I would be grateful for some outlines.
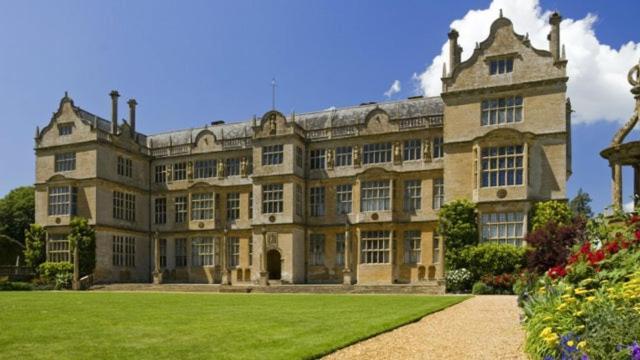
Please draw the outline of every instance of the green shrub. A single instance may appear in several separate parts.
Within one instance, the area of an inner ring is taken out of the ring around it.
[[[447,250],[445,254],[447,267],[451,269],[457,268],[449,266],[449,257],[457,254],[458,250],[466,246],[478,244],[478,236],[475,204],[467,200],[463,199],[453,201],[443,205],[438,213],[439,219],[439,231],[445,240],[445,246]]]
[[[38,268],[38,272],[43,280],[47,283],[56,283],[56,281],[58,274],[68,274],[72,276],[73,270],[73,264],[66,262],[46,262],[41,264]]]
[[[46,232],[42,226],[37,224],[31,224],[28,229],[24,231],[25,235],[25,242],[24,257],[26,265],[33,269],[37,269],[39,265],[46,261],[46,253],[45,244]]]
[[[0,291],[29,291],[33,290],[33,285],[29,283],[23,282],[0,282]]]
[[[518,247],[506,244],[490,243],[483,243],[476,246],[469,246],[462,249],[459,253],[454,255],[451,260],[453,268],[462,268],[469,269],[475,282],[485,275],[496,275],[516,273],[522,268],[525,262],[526,249],[522,247]]]
[[[70,242],[70,248],[74,249],[77,243],[79,247],[79,271],[81,277],[93,273],[96,261],[95,248],[95,231],[89,224],[87,218],[75,217],[70,221],[71,231],[68,238]]]
[[[493,294],[493,289],[482,281],[479,281],[475,282],[472,288],[472,293],[476,295]]]
[[[550,201],[540,202],[534,206],[534,214],[532,220],[532,230],[536,230],[546,225],[551,222],[559,226],[562,225],[567,225],[571,223],[572,217],[572,212],[567,203],[554,200]]]
[[[472,273],[466,269],[462,268],[454,270],[447,271],[445,276],[447,291],[454,292],[467,292],[470,290],[473,283]]]

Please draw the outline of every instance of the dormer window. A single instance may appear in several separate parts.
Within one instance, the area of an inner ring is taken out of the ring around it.
[[[513,58],[503,58],[499,59],[494,59],[489,62],[490,71],[490,75],[495,75],[500,74],[511,73],[513,70]]]
[[[61,136],[71,135],[73,130],[73,123],[67,123],[63,124],[59,124],[58,126],[59,134]]]

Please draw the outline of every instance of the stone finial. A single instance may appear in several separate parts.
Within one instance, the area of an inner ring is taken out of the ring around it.
[[[127,103],[129,106],[130,111],[129,122],[131,130],[131,136],[135,135],[136,129],[136,108],[137,102],[134,98],[130,98]]]
[[[561,60],[566,60],[566,55],[565,46],[563,43],[562,47],[561,56]]]
[[[112,102],[112,116],[111,131],[113,135],[117,135],[118,127],[118,98],[120,95],[117,90],[112,90],[109,95],[110,95]]]
[[[447,73],[446,62],[443,62],[442,77],[447,77]]]
[[[549,48],[553,58],[554,62],[560,60],[560,25],[562,18],[558,12],[554,12],[550,17],[549,22],[551,26],[551,31],[548,38],[549,40]]]
[[[38,139],[40,136],[40,131],[39,126],[36,126],[35,133],[35,137],[33,138]]]
[[[503,10],[501,9],[499,9],[499,18],[503,18]]]

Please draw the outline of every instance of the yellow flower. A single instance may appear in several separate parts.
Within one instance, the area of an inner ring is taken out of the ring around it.
[[[568,306],[567,305],[566,303],[563,303],[559,305],[556,308],[556,310],[560,310],[559,311],[564,309]]]
[[[584,348],[585,348],[587,344],[586,341],[581,341],[577,344],[577,348],[580,350],[584,350]]]
[[[569,347],[573,347],[574,343],[574,342],[573,340],[569,340],[567,343],[567,344]]]
[[[574,329],[579,330],[583,330],[585,327],[585,325],[579,325]]]
[[[587,302],[593,302],[595,300],[595,296],[590,296],[586,298]]]
[[[588,293],[589,291],[583,288],[579,288],[575,290],[575,294],[578,295],[582,295]]]
[[[544,322],[552,320],[554,318],[551,316],[545,316],[547,317],[543,318],[543,321],[546,321]]]
[[[550,327],[546,327],[541,331],[540,336],[542,338],[543,338],[552,333],[552,328]]]
[[[584,313],[585,312],[581,310],[576,312],[573,314],[577,317],[582,316]]]

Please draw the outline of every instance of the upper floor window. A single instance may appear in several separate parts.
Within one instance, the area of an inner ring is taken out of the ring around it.
[[[180,224],[185,223],[187,219],[188,209],[188,203],[187,196],[179,196],[174,199],[175,215],[175,223]]]
[[[295,203],[295,209],[296,215],[301,216],[303,216],[303,193],[302,186],[298,184],[296,184]]]
[[[155,183],[160,184],[166,183],[167,181],[167,176],[166,165],[156,165],[155,168]]]
[[[434,138],[433,139],[433,157],[434,159],[438,159],[442,158],[444,154],[443,143],[443,137],[436,137]]]
[[[135,216],[136,208],[135,204],[136,200],[136,195],[129,193],[125,193],[117,191],[113,191],[113,218],[116,219],[130,221],[132,222],[135,221]]]
[[[310,244],[309,248],[310,252],[309,260],[310,258],[310,265],[315,266],[319,266],[324,265],[324,256],[325,234],[310,234]]]
[[[132,177],[132,160],[121,156],[118,156],[117,161],[117,173],[118,175],[128,177]]]
[[[501,124],[518,122],[522,121],[523,99],[520,95],[519,96],[511,97],[487,100],[482,101],[481,125],[483,126]]]
[[[227,249],[229,257],[229,266],[232,267],[236,267],[239,265],[240,253],[240,239],[237,237],[229,237],[227,243],[228,249]]]
[[[413,160],[417,160],[421,159],[422,152],[421,149],[421,140],[417,139],[412,139],[404,141],[404,156],[403,160],[406,161]]]
[[[300,147],[296,146],[296,152],[295,157],[296,165],[301,168],[303,167],[303,149]]]
[[[363,231],[361,234],[361,262],[365,264],[370,264],[389,263],[390,257],[390,231]]]
[[[482,241],[492,241],[504,244],[510,244],[518,246],[522,245],[523,232],[524,228],[524,213],[520,212],[509,212],[507,213],[486,213],[481,215]]]
[[[249,196],[248,201],[249,205],[248,218],[251,219],[253,218],[253,192],[249,192]]]
[[[367,181],[361,183],[361,211],[373,211],[390,210],[390,180],[379,180],[377,181]]]
[[[421,209],[421,180],[408,180],[404,182],[404,210],[410,212],[415,211]]]
[[[310,197],[309,201],[310,209],[310,216],[325,216],[325,187],[312,187],[309,189],[310,193]]]
[[[198,179],[207,178],[211,178],[216,176],[216,171],[217,161],[214,159],[209,159],[205,160],[199,160],[195,161],[194,166],[194,178]]]
[[[443,178],[437,178],[433,179],[433,197],[432,208],[435,210],[440,209],[441,207],[444,203],[444,183]]]
[[[240,217],[240,193],[237,192],[227,193],[227,221],[234,221]]]
[[[164,198],[156,198],[154,202],[154,208],[155,212],[154,221],[155,224],[166,224],[166,218],[167,220],[166,213],[166,206],[166,198],[162,197]]]
[[[113,236],[112,241],[112,265],[122,267],[135,267],[136,243],[135,238],[128,236]]]
[[[316,149],[310,151],[310,169],[324,169],[325,167],[325,149]]]
[[[481,187],[488,187],[523,185],[523,145],[516,146],[509,146],[482,148],[481,153]]]
[[[376,143],[374,144],[365,144],[363,147],[363,164],[381,163],[390,162],[392,159],[392,143]]]
[[[421,262],[421,236],[420,231],[404,231],[404,262],[407,264],[416,264]]]
[[[351,146],[340,146],[342,147],[337,147],[335,151],[335,165],[336,167],[341,166],[351,166],[352,164],[352,153],[353,151]]]
[[[62,136],[71,135],[73,131],[73,123],[65,123],[63,124],[59,124],[58,127],[59,132],[59,136]]]
[[[513,71],[513,58],[504,58],[500,59],[494,59],[489,62],[489,66],[490,74],[493,75],[499,74],[510,73]]]
[[[181,163],[177,163],[173,164],[173,180],[175,181],[179,181],[186,180],[187,176],[187,163],[185,162],[179,162]]]
[[[204,220],[213,219],[214,207],[214,198],[212,193],[201,193],[197,194],[191,194],[191,220]]]
[[[55,172],[73,171],[76,167],[76,155],[74,152],[55,154]]]
[[[55,215],[76,215],[77,211],[77,188],[70,186],[56,186],[49,188],[48,201],[48,215],[52,216]]]
[[[281,164],[283,161],[283,144],[276,144],[278,145],[262,146],[262,165],[272,165]]]
[[[225,160],[225,168],[226,176],[239,176],[240,174],[240,159],[238,158],[230,158]]]
[[[283,184],[266,184],[262,186],[262,213],[283,213]]]
[[[348,214],[352,212],[352,184],[342,184],[336,186],[336,209],[338,214]]]

